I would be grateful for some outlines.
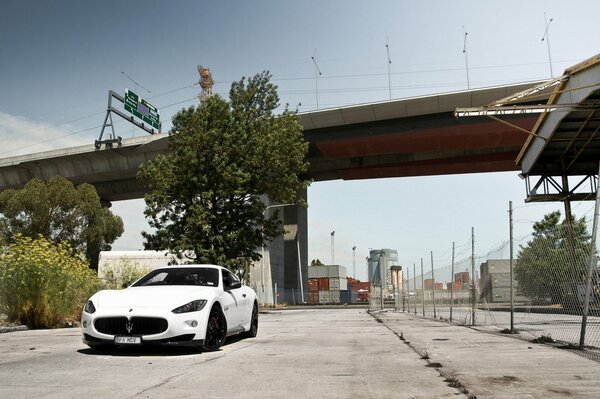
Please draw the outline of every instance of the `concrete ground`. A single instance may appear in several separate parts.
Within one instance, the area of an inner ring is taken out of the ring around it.
[[[389,311],[372,313],[378,320],[397,335],[402,341],[435,366],[437,370],[449,380],[454,381],[456,386],[462,387],[467,396],[482,398],[600,398],[600,363],[580,355],[575,352],[546,345],[537,344],[507,336],[488,328],[468,328],[404,313]]]
[[[298,309],[266,312],[260,315],[259,336],[254,339],[231,338],[219,352],[207,353],[173,348],[112,350],[105,352],[92,351],[81,343],[79,328],[0,333],[0,398],[176,398],[189,397],[222,398],[539,398],[600,398],[600,364],[571,352],[510,337],[392,311],[368,313],[366,309],[353,308],[317,309]]]

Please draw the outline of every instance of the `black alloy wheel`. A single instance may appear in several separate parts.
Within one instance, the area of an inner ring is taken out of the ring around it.
[[[253,338],[257,336],[258,328],[258,315],[259,313],[257,305],[255,301],[252,312],[250,329],[247,331],[243,333],[243,337],[248,338]]]
[[[208,351],[217,351],[224,343],[226,338],[227,326],[226,319],[219,305],[215,305],[211,310],[208,321],[206,335],[203,346],[203,350]]]

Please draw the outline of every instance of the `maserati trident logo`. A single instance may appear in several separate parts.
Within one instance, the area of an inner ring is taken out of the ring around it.
[[[128,334],[131,334],[133,330],[133,322],[129,321],[128,321],[125,326],[126,330]]]

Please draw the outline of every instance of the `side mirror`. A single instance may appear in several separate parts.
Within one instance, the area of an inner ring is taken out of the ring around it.
[[[238,282],[234,282],[227,288],[230,289],[234,289],[241,288],[242,285],[241,282],[237,281]]]

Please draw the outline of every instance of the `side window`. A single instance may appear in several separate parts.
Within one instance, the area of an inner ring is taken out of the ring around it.
[[[239,278],[227,270],[223,270],[222,272],[223,278],[223,286],[225,290],[229,289],[234,283],[239,282]]]
[[[229,276],[229,272],[226,270],[222,270],[222,275],[223,289],[226,290],[230,287],[231,283]]]

